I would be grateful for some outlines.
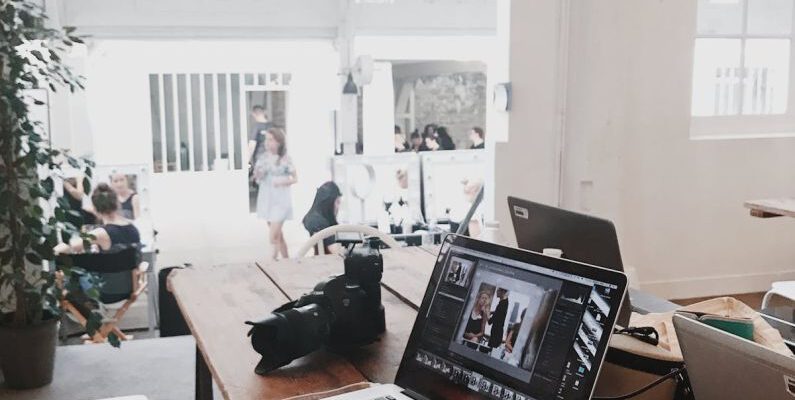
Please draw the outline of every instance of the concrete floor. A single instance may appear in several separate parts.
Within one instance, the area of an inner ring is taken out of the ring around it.
[[[123,331],[134,336],[132,341],[123,342],[120,349],[115,349],[106,344],[83,345],[80,336],[83,327],[69,321],[64,322],[64,329],[70,334],[58,347],[56,355],[55,376],[52,384],[43,388],[27,391],[15,391],[5,388],[0,373],[0,400],[95,400],[121,396],[144,395],[149,400],[194,400],[195,354],[195,343],[192,336],[159,338],[159,331],[148,332],[147,298],[143,295],[128,311],[120,325]],[[214,387],[216,400],[223,398]]]
[[[56,352],[55,376],[52,384],[43,388],[25,391],[16,391],[4,388],[0,376],[0,400],[92,400],[134,395],[144,395],[150,400],[189,400],[194,398],[195,356],[195,342],[191,336],[135,340],[123,343],[119,350],[105,344],[98,344],[74,346],[60,346]]]

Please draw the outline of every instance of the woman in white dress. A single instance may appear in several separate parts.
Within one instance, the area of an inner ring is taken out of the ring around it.
[[[287,247],[283,234],[283,223],[287,220],[292,219],[292,202],[290,186],[297,182],[296,170],[290,158],[286,152],[286,140],[284,131],[279,128],[270,128],[265,135],[265,151],[258,158],[253,171],[259,185],[257,201],[257,217],[267,220],[270,230],[269,237],[272,248],[272,259],[277,260],[280,254],[282,258],[289,258]]]

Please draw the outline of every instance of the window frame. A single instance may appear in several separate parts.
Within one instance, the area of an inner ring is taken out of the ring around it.
[[[693,40],[693,56],[691,69],[690,112],[691,121],[690,126],[690,137],[694,139],[710,139],[772,137],[795,137],[795,107],[793,103],[795,99],[795,36],[795,0],[793,3],[790,30],[790,34],[754,34],[748,32],[749,18],[749,0],[739,0],[742,4],[742,31],[737,34],[709,33],[703,34],[698,32],[698,18],[695,22],[695,32]],[[745,100],[745,84],[739,85],[739,97],[737,114],[729,115],[698,116],[693,114],[692,104],[693,94],[693,81],[695,70],[695,44],[698,39],[729,39],[740,40],[740,54],[739,69],[745,73],[746,63],[746,41],[757,39],[784,39],[790,41],[790,46],[787,96],[787,102],[784,113],[774,114],[742,114],[742,110]],[[697,13],[699,11],[699,2],[696,2]]]
[[[234,171],[247,169],[246,151],[248,144],[248,112],[245,102],[247,93],[255,91],[289,92],[294,73],[290,71],[257,72],[245,71],[205,71],[182,70],[178,71],[153,71],[147,73],[150,103],[149,117],[151,121],[149,140],[151,144],[151,167],[154,174],[167,174],[191,172]],[[188,160],[183,160],[180,148],[182,128],[187,133]],[[234,109],[232,95],[232,77],[238,75],[238,109]],[[228,165],[223,168],[213,167],[215,161],[222,158],[223,141],[226,145]],[[197,126],[193,124],[193,109],[196,101],[200,122]],[[195,100],[192,95],[194,88],[192,76],[197,76],[198,82]],[[180,110],[185,105],[186,126],[182,126]],[[220,103],[219,96],[222,85],[225,89],[225,101]],[[226,119],[226,126],[221,129],[220,118],[222,112]],[[180,76],[185,82],[183,90],[178,89]],[[166,101],[166,89],[170,89],[171,101]],[[172,132],[168,132],[167,121],[171,121],[173,127]],[[170,103],[171,111],[166,113],[166,103]],[[212,99],[210,106],[205,103],[210,95]],[[184,105],[178,98],[185,95]],[[169,147],[168,141],[172,139],[175,144]],[[166,85],[167,75],[172,80]],[[154,108],[159,110],[155,119]],[[252,82],[248,83],[248,76],[252,76]],[[212,125],[208,120],[208,115],[212,117]],[[198,132],[199,142],[194,141]],[[172,169],[170,157],[174,157]],[[187,167],[183,167],[183,161],[187,161]],[[153,94],[158,95],[156,104]],[[209,156],[212,147],[213,158]],[[238,121],[236,130],[234,120]]]

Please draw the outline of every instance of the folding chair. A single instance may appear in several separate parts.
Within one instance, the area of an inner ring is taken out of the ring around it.
[[[762,300],[761,307],[762,311],[767,308],[772,297],[776,295],[783,297],[791,301],[795,301],[795,281],[780,281],[778,282],[773,282],[770,290],[766,292]]]
[[[323,240],[340,232],[363,233],[361,234],[377,237],[390,248],[397,248],[402,247],[400,243],[390,236],[381,232],[376,229],[369,226],[363,225],[341,224],[343,225],[335,225],[324,229],[311,236],[297,252],[294,258],[299,259],[305,256],[310,250],[314,248],[314,255],[321,255],[325,253],[323,244]]]
[[[103,281],[99,296],[100,306],[116,310],[112,317],[103,319],[102,325],[86,343],[106,342],[108,335],[112,332],[121,340],[131,340],[133,336],[123,333],[117,326],[127,311],[137,300],[140,295],[145,292],[148,284],[147,279],[148,263],[140,261],[141,257],[140,248],[133,246],[125,246],[118,249],[113,249],[109,252],[64,255],[58,256],[71,258],[71,265],[82,268],[89,272],[98,274]],[[61,302],[61,307],[75,318],[77,322],[86,328],[87,318],[76,304],[67,298],[68,293],[64,290],[64,298]]]

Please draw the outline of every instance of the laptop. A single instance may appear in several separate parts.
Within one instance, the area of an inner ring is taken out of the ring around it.
[[[611,221],[592,216],[513,197],[507,197],[518,248],[538,252],[550,248],[562,250],[564,258],[623,272],[623,265],[615,226]],[[618,324],[624,327],[628,326],[631,310],[629,295],[619,315]]]
[[[681,315],[675,314],[672,319],[685,362],[694,397],[700,400],[730,400],[739,399],[791,400],[795,397],[795,359],[778,353],[756,343],[712,327]]]
[[[626,277],[620,272],[475,240],[464,236],[448,235],[444,240],[409,339],[394,384],[382,385],[330,398],[340,400],[482,399],[514,400],[590,399],[618,313],[626,292]]]

